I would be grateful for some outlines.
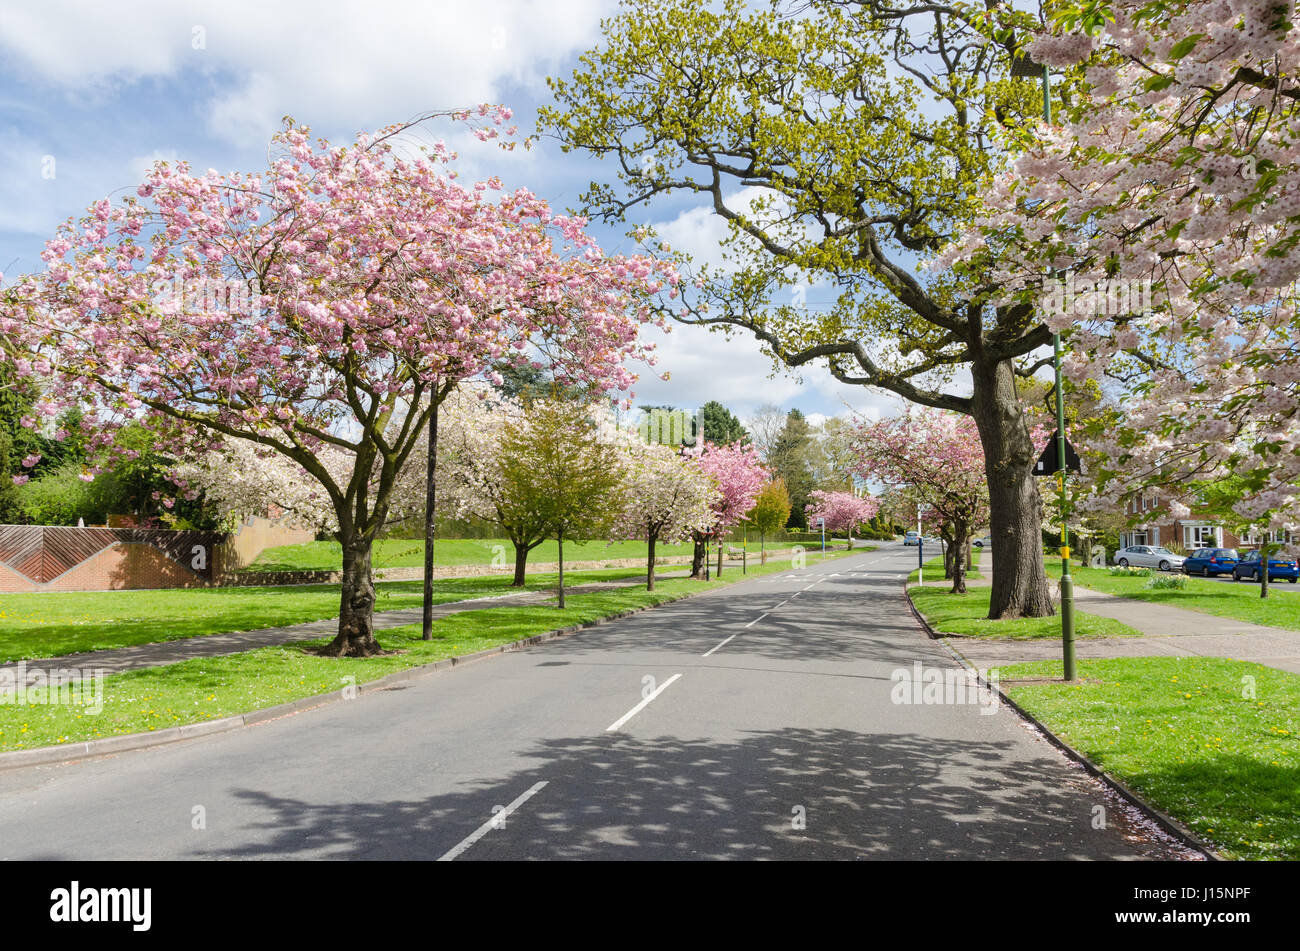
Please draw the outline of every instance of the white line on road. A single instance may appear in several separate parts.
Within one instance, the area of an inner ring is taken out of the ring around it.
[[[499,812],[494,813],[493,817],[484,823],[456,846],[440,857],[437,861],[452,861],[469,849],[491,829],[502,827],[505,819],[521,805],[547,785],[547,781],[539,781]]]
[[[759,621],[769,615],[766,612],[757,618],[750,622],[743,627],[747,628],[751,627]]]
[[[652,693],[647,696],[623,716],[608,727],[605,732],[616,731],[643,709],[676,680],[682,676],[678,672],[656,688]]]
[[[702,655],[703,657],[707,657],[725,645],[737,635],[732,634],[714,647]],[[750,625],[746,625],[747,628]]]

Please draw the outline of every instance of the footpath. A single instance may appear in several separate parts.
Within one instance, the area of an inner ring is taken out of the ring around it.
[[[1141,637],[1075,639],[1076,657],[1089,659],[1152,656],[1220,657],[1253,662],[1300,675],[1300,631],[1262,625],[1099,592],[1075,585],[1075,606],[1088,613],[1118,620],[1143,633]],[[945,641],[978,670],[1037,660],[1059,660],[1061,647],[1058,639],[1027,640],[974,638],[953,636]],[[989,584],[988,577],[971,580],[970,586]]]

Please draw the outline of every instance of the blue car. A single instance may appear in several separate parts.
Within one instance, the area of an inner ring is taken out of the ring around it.
[[[1246,579],[1259,582],[1261,573],[1261,555],[1257,549],[1246,553],[1232,570],[1234,582]],[[1286,580],[1293,584],[1300,580],[1300,568],[1294,560],[1271,557],[1268,560],[1268,577],[1270,581],[1279,580]]]
[[[1232,573],[1239,560],[1238,552],[1234,549],[1218,548],[1203,548],[1195,551],[1186,558],[1183,565],[1184,572],[1189,575],[1197,574],[1206,577]]]

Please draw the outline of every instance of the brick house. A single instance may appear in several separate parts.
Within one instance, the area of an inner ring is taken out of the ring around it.
[[[1133,526],[1120,533],[1119,544],[1121,548],[1136,545],[1166,546],[1177,545],[1190,552],[1199,548],[1212,547],[1247,549],[1258,547],[1263,541],[1289,543],[1292,537],[1287,533],[1250,531],[1243,535],[1224,527],[1221,522],[1204,518],[1198,518],[1195,512],[1185,519],[1174,519],[1170,513],[1167,499],[1157,492],[1129,500],[1125,508],[1125,515],[1134,520]]]

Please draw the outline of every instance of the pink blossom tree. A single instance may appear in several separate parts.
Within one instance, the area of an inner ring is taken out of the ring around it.
[[[403,125],[337,148],[291,123],[273,139],[272,166],[262,175],[195,173],[185,164],[156,163],[134,198],[97,201],[80,223],[67,222],[45,248],[46,272],[18,279],[0,302],[0,326],[18,376],[41,382],[43,415],[83,405],[93,446],[108,445],[123,422],[143,418],[185,459],[239,437],[291,459],[320,484],[334,511],[344,556],[339,632],[327,654],[365,657],[381,650],[373,632],[372,543],[391,513],[396,479],[443,399],[461,380],[492,373],[504,361],[546,361],[558,382],[583,382],[598,391],[627,387],[634,379],[624,360],[649,355],[637,339],[640,324],[650,318],[645,299],[677,279],[646,258],[606,258],[585,231],[585,219],[553,215],[545,202],[523,189],[502,194],[497,180],[461,186],[447,166],[454,157],[441,143],[395,150]],[[354,465],[340,476],[321,457],[331,447],[349,455]],[[500,125],[510,113],[484,106],[478,113]]]
[[[721,493],[713,479],[694,460],[684,457],[668,446],[638,442],[628,447],[629,459],[624,490],[625,503],[618,517],[614,533],[616,537],[647,541],[647,590],[654,590],[656,544],[661,541],[672,543],[687,538],[713,524],[716,517],[714,508]]]
[[[925,409],[859,426],[852,444],[857,460],[854,471],[863,478],[906,488],[912,497],[930,510],[930,518],[936,521],[949,550],[953,593],[964,593],[968,542],[973,531],[988,522],[989,508],[985,459],[976,425],[968,416]]]
[[[810,528],[823,522],[827,531],[845,531],[848,535],[848,544],[851,549],[853,532],[858,526],[874,517],[880,509],[877,500],[868,496],[862,497],[851,492],[814,490],[810,494],[811,502],[805,507]]]
[[[936,262],[960,273],[995,257],[1003,263],[999,300],[1034,302],[1070,347],[1064,369],[1073,380],[1102,379],[1124,409],[1121,418],[1086,435],[1102,466],[1093,474],[1097,505],[1111,505],[1146,486],[1230,480],[1240,491],[1233,507],[1242,523],[1275,529],[1300,529],[1300,443],[1295,422],[1300,405],[1300,332],[1295,299],[1300,262],[1300,31],[1294,29],[1294,4],[1265,0],[1119,1],[1090,13],[1068,12],[1026,46],[1030,54],[1060,73],[1081,77],[1084,85],[1059,125],[1039,127],[1021,158],[986,195],[984,220]]]
[[[693,534],[694,546],[692,565],[692,577],[702,577],[709,538],[716,537],[735,526],[753,507],[759,493],[771,476],[760,460],[757,447],[736,442],[729,445],[708,443],[687,453],[705,473],[711,477],[719,490],[712,508],[713,520],[706,528]],[[719,548],[717,573],[722,572],[722,553]]]

